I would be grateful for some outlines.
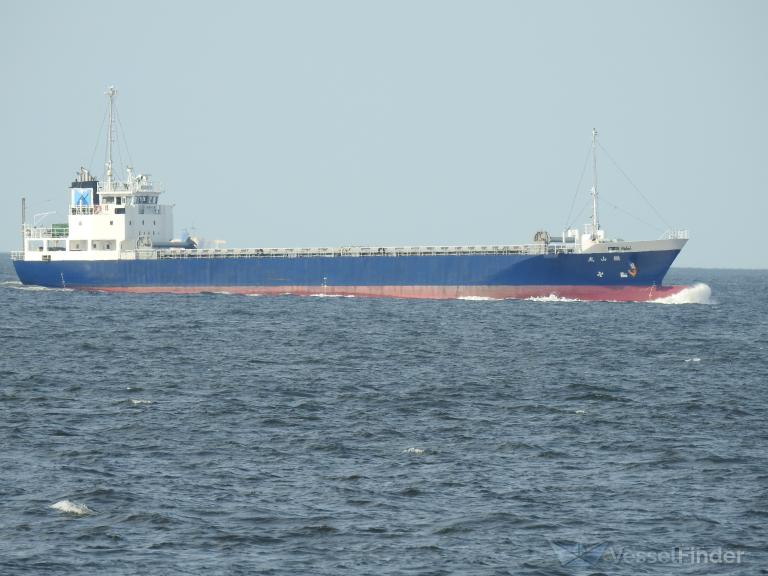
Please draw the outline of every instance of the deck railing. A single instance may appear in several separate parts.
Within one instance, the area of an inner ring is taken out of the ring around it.
[[[119,204],[103,203],[105,204],[87,205],[70,205],[70,214],[74,215],[115,214],[123,213],[116,210],[124,210],[126,206],[136,206],[139,214],[162,214],[162,204],[143,204],[139,203],[131,204]]]
[[[148,254],[133,256],[137,258],[147,258],[151,252],[154,257],[161,259],[220,258],[257,258],[272,257],[277,258],[324,257],[328,258],[349,257],[391,257],[414,256],[454,256],[480,254],[489,255],[533,255],[569,253],[575,252],[573,246],[559,246],[539,244],[530,245],[484,246],[448,246],[438,247],[434,246],[414,247],[355,247],[333,248],[275,248],[253,249],[167,249],[152,251],[141,251]]]
[[[26,238],[37,239],[60,238],[67,238],[69,233],[68,225],[65,224],[61,225],[57,225],[45,227],[33,226],[24,226],[24,235]]]
[[[666,240],[680,240],[685,239],[685,240],[689,239],[689,232],[686,228],[685,230],[668,230],[663,234],[661,239]]]

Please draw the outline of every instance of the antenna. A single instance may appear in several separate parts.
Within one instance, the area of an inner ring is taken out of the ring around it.
[[[38,227],[43,221],[48,216],[57,213],[54,211],[49,211],[45,212],[38,213],[33,215],[33,227]]]
[[[109,100],[108,127],[107,152],[106,172],[107,182],[107,189],[111,191],[112,189],[112,146],[114,139],[114,97],[116,96],[117,92],[114,86],[110,86],[106,94]]]
[[[592,134],[592,145],[593,167],[593,183],[591,192],[592,196],[592,202],[593,206],[592,213],[592,239],[593,241],[597,240],[597,233],[600,229],[598,215],[598,201],[597,178],[597,159],[596,155],[597,139],[597,131],[593,127]]]

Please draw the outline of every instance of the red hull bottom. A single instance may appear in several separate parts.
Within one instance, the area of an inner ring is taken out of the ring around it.
[[[342,296],[423,299],[516,299],[543,298],[566,299],[593,301],[640,302],[655,300],[675,295],[689,286],[614,286],[608,287],[567,285],[565,286],[193,286],[160,286],[106,287],[95,289],[100,291],[142,293],[173,293],[177,294],[214,293],[265,295]]]

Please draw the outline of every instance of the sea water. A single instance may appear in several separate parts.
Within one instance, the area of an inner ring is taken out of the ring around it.
[[[668,281],[696,286],[666,303],[593,303],[546,298],[527,301],[423,301],[390,299],[109,294],[21,287],[5,255],[0,268],[0,574],[580,574],[757,574],[768,565],[768,390],[768,272],[672,269]]]

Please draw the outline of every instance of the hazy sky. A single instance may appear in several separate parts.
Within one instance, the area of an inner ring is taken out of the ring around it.
[[[0,216],[0,249],[20,248],[20,196],[27,195],[31,214],[55,210],[46,222],[66,221],[67,187],[82,164],[103,175],[105,89],[112,83],[119,89],[118,109],[125,136],[121,159],[166,185],[165,201],[174,203],[176,231],[187,228],[208,239],[226,239],[228,247],[517,243],[530,241],[538,228],[559,233],[567,223],[581,226],[588,218],[590,171],[577,189],[594,125],[602,144],[665,220],[661,220],[604,154],[599,159],[602,224],[611,238],[657,238],[668,225],[690,229],[691,240],[676,263],[681,266],[768,267],[762,244],[768,218],[768,33],[768,2],[724,1],[502,1],[396,1],[144,2],[0,0],[0,164],[5,175]],[[573,216],[567,220],[575,193]]]

